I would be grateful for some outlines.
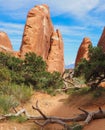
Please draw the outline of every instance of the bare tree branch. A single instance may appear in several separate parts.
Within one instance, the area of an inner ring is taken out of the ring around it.
[[[33,109],[38,111],[40,113],[44,119],[48,119],[46,115],[39,109],[38,105],[38,101],[37,99],[36,106],[37,107],[32,106]]]

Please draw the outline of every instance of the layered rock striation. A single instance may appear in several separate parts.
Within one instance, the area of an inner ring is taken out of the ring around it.
[[[75,62],[75,66],[77,66],[77,64],[82,60],[80,59],[84,58],[88,60],[88,58],[89,46],[92,45],[91,40],[90,39],[86,37],[87,38],[84,38],[79,48],[76,58]]]

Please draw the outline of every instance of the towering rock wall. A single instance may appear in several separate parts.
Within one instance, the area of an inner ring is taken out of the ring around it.
[[[27,52],[34,52],[38,55],[42,56],[44,58],[42,59],[47,59],[49,50],[50,49],[50,45],[51,37],[54,31],[54,29],[51,21],[50,18],[49,7],[48,9],[47,5],[39,5],[41,6],[36,6],[29,11],[27,18],[26,24],[24,30],[23,38],[22,40],[22,44],[20,50],[21,56],[24,57],[24,54]]]
[[[23,34],[22,43],[20,49],[21,50],[17,52],[13,51],[11,43],[8,37],[5,32],[0,32],[0,51],[7,52],[11,52],[11,54],[17,57],[24,58],[24,55],[29,52],[33,52],[42,57],[47,63],[48,67],[48,71],[53,72],[53,71],[57,71],[61,73],[63,73],[64,69],[64,54],[63,50],[64,50],[62,37],[59,31],[60,30],[55,31],[51,21],[50,16],[49,9],[47,5],[38,5],[40,6],[36,6],[30,10],[27,16],[26,24],[24,30]]]
[[[63,50],[64,50],[62,37],[59,31],[54,32],[54,28],[51,21],[50,16],[49,9],[47,5],[38,5],[40,6],[36,6],[29,11],[27,18],[26,24],[24,30],[22,42],[22,44],[20,48],[20,53],[21,57],[24,57],[25,53],[30,52],[34,52],[38,55],[43,57],[43,59],[47,62],[48,66],[48,71],[53,72],[53,71],[57,71],[61,73],[63,73],[64,69],[64,55]]]
[[[103,31],[98,43],[98,46],[102,47],[102,48],[105,53],[105,26],[103,30]]]
[[[76,67],[77,65],[81,60],[82,58],[86,58],[88,61],[88,57],[89,45],[93,45],[92,44],[89,38],[84,38],[79,48],[76,59],[75,64]]]

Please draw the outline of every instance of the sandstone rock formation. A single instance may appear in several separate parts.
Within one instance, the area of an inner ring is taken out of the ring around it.
[[[13,51],[11,41],[9,39],[8,35],[4,32],[0,32],[0,52],[12,52]]]
[[[51,21],[50,16],[49,9],[47,5],[38,5],[40,6],[36,6],[30,10],[27,16],[27,19],[23,34],[22,43],[19,51],[15,52],[16,51],[13,51],[11,43],[6,33],[2,32],[0,32],[0,51],[7,52],[8,52],[17,57],[24,58],[24,55],[29,52],[33,52],[42,57],[47,63],[48,67],[48,71],[53,72],[53,71],[57,71],[61,73],[63,73],[64,69],[64,54],[63,50],[64,50],[62,37],[59,31],[59,30],[54,31],[54,28]]]
[[[38,55],[42,56],[44,60],[48,63],[48,71],[53,72],[53,71],[57,71],[62,73],[64,69],[64,57],[63,48],[64,50],[63,44],[62,37],[59,31],[54,32],[54,28],[51,21],[50,16],[49,9],[47,5],[38,5],[40,6],[36,6],[29,11],[27,18],[26,24],[24,30],[22,42],[22,44],[20,48],[20,53],[21,57],[24,57],[25,53],[28,52],[34,52]]]
[[[49,53],[47,64],[48,64],[48,71],[53,72],[54,71],[58,71],[62,73],[64,70],[64,54],[63,50],[64,46],[63,48],[63,42],[62,37],[59,30],[56,30],[56,32],[54,32],[51,38],[52,38],[51,47]]]
[[[102,47],[102,48],[105,53],[105,26],[102,33],[102,34],[98,43],[98,46]]]
[[[88,55],[89,45],[93,45],[92,44],[89,38],[84,38],[79,48],[76,59],[75,64],[76,67],[77,65],[81,60],[82,58],[86,58],[88,61]]]
[[[54,29],[52,23],[50,19],[50,15],[48,6],[46,5],[39,5],[41,6],[36,6],[30,10],[28,14],[26,23],[23,36],[22,43],[20,50],[21,56],[23,57],[26,52],[34,52],[38,55],[42,56],[45,59],[47,59],[49,50],[50,49],[51,37],[54,31]]]

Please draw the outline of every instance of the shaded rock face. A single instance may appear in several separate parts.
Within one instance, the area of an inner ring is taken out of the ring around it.
[[[47,59],[49,50],[50,48],[51,35],[53,34],[54,29],[52,23],[50,19],[49,10],[47,6],[45,5],[39,5],[41,6],[36,6],[30,10],[28,14],[26,23],[23,36],[22,43],[20,50],[21,56],[24,57],[24,54],[27,52],[34,52],[38,55],[42,56],[44,58],[42,59]]]
[[[0,51],[5,52],[12,52],[13,50],[11,42],[9,39],[8,35],[4,32],[0,32]]]
[[[88,61],[88,57],[89,45],[93,45],[92,44],[89,38],[84,38],[79,48],[76,59],[75,64],[76,67],[77,65],[81,60],[83,58],[87,59]]]
[[[58,71],[58,69],[60,73],[63,73],[64,69],[64,56],[63,47],[64,49],[62,37],[59,30],[56,30],[56,32],[54,32],[51,38],[52,38],[51,46],[50,51],[48,57],[48,62],[47,60],[48,67],[48,71],[53,72],[54,71]]]
[[[105,26],[103,30],[103,31],[98,43],[98,46],[102,47],[102,48],[105,53]]]
[[[53,72],[53,71],[57,71],[61,73],[63,73],[64,67],[64,55],[63,51],[64,47],[63,46],[63,42],[62,37],[59,31],[54,32],[54,28],[51,21],[50,16],[49,9],[47,5],[38,5],[40,6],[36,6],[29,11],[27,18],[26,24],[24,30],[22,42],[22,44],[20,48],[20,54],[22,58],[24,57],[25,53],[29,52],[33,52],[40,56],[47,62],[48,66],[48,71]]]

